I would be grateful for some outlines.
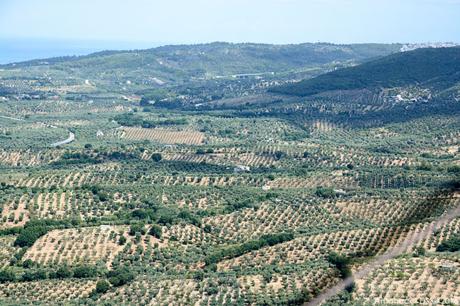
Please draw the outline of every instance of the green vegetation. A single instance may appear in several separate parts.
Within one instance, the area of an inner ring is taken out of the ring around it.
[[[346,278],[350,276],[351,276],[351,271],[349,267],[350,261],[350,259],[334,252],[331,252],[328,256],[327,260],[338,269],[342,278]]]
[[[451,237],[443,242],[437,246],[436,251],[441,252],[455,252],[460,250],[460,236],[458,235],[454,235],[456,236]]]
[[[79,222],[75,220],[36,220],[27,222],[22,230],[20,230],[19,234],[14,242],[14,245],[20,247],[29,247],[33,245],[37,239],[46,234],[50,230],[54,228],[64,227],[69,226],[75,225]]]
[[[99,294],[102,294],[107,292],[110,288],[110,284],[105,280],[100,280],[96,283],[96,287],[95,292]]]
[[[111,285],[115,287],[119,287],[124,285],[132,281],[135,277],[135,276],[129,269],[125,268],[119,268],[119,269],[111,271],[108,272],[107,276],[109,281]]]
[[[458,205],[458,173],[460,116],[457,73],[452,73],[443,56],[457,50],[425,50],[382,57],[399,51],[401,45],[347,45],[313,44],[283,46],[219,43],[193,46],[173,46],[146,50],[106,52],[80,57],[53,59],[46,65],[38,61],[1,66],[0,75],[0,304],[67,304],[102,305],[108,304],[201,305],[298,305],[307,302],[349,276],[352,263],[353,271],[403,241],[420,233]],[[417,298],[436,297],[460,301],[457,284],[459,218],[454,218],[412,246],[400,257],[390,259],[330,301],[330,305],[355,305],[408,299],[407,303],[418,304]],[[295,87],[308,84],[317,89],[346,88],[337,92],[321,92],[312,96],[279,95],[268,90],[278,84]],[[400,64],[406,58],[421,65],[423,71]],[[68,137],[71,131],[76,139],[56,147],[51,145]],[[320,83],[333,77],[338,83]],[[315,78],[328,70],[335,72]],[[371,73],[368,67],[382,69]]]
[[[137,233],[140,233],[141,235],[145,235],[146,231],[145,226],[143,223],[135,223],[130,226],[129,234],[133,236]]]
[[[0,283],[13,282],[28,282],[41,280],[54,279],[62,280],[70,278],[78,279],[82,279],[93,278],[99,276],[106,275],[104,274],[110,275],[97,267],[88,265],[82,265],[71,268],[63,265],[55,269],[36,267],[28,267],[21,273],[12,269],[6,269],[0,270]]]
[[[98,273],[96,268],[95,267],[82,265],[77,267],[73,270],[73,277],[78,278],[82,278],[95,277]]]
[[[16,278],[14,272],[10,270],[0,270],[0,283],[5,283],[14,281]]]
[[[161,161],[162,157],[163,156],[159,153],[153,153],[151,159],[156,162],[157,162]]]
[[[15,243],[15,245],[21,247],[32,246],[38,238],[39,238],[44,235],[48,232],[48,228],[43,226],[33,226],[25,228],[21,231],[20,235],[16,238]]]
[[[334,198],[336,195],[336,193],[333,188],[319,187],[318,187],[315,192],[316,195],[323,198]]]
[[[260,238],[256,240],[249,241],[245,243],[237,245],[226,247],[222,249],[216,251],[209,255],[205,260],[206,265],[214,264],[224,259],[228,259],[240,256],[248,252],[260,249],[267,246],[271,246],[288,241],[293,239],[294,237],[292,233],[281,233],[277,234],[270,234],[264,235]]]
[[[149,233],[150,235],[159,239],[161,239],[162,235],[162,228],[160,226],[153,224],[149,231]]]
[[[370,61],[358,66],[343,69],[324,74],[313,79],[307,80],[294,84],[272,89],[273,92],[303,96],[317,94],[325,91],[382,88],[398,87],[417,84],[422,84],[426,86],[445,89],[450,87],[460,80],[460,76],[458,72],[460,69],[460,48],[442,48],[440,49],[420,49],[409,52],[399,53],[386,57],[372,61]]]
[[[168,119],[155,121],[144,119],[140,116],[132,113],[126,113],[119,115],[115,116],[114,119],[117,123],[121,125],[130,127],[137,126],[145,128],[154,128],[158,126],[165,126],[184,125],[188,124],[188,120],[184,118],[174,119]]]

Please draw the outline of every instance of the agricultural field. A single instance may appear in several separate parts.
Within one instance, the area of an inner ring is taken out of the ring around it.
[[[130,305],[300,305],[310,302],[372,261],[403,244],[404,251],[374,268],[323,305],[400,305],[423,303],[460,303],[459,251],[460,216],[454,216],[438,226],[436,222],[460,206],[460,108],[449,99],[447,111],[435,111],[436,100],[431,100],[429,110],[425,100],[407,105],[407,120],[395,114],[401,110],[388,98],[396,90],[405,99],[427,95],[427,91],[404,84],[380,93],[344,92],[345,103],[352,96],[357,111],[348,113],[351,104],[341,103],[333,93],[305,98],[303,89],[289,89],[295,77],[313,77],[293,68],[291,63],[280,64],[279,74],[241,80],[230,76],[241,71],[231,62],[224,72],[211,66],[204,81],[190,62],[181,63],[176,55],[169,58],[170,70],[160,70],[153,81],[150,68],[137,74],[121,64],[133,54],[127,53],[58,61],[45,69],[38,63],[22,64],[0,70],[0,129],[0,304]],[[163,59],[168,50],[138,53],[146,59]],[[315,64],[318,73],[327,72],[333,63],[322,60]],[[113,61],[121,63],[111,76],[103,72]],[[298,90],[302,95],[286,96],[286,90]],[[287,83],[291,84],[268,92],[267,88]],[[346,67],[350,58],[342,58],[342,65]],[[195,77],[186,87],[186,76]],[[416,106],[423,110],[412,116]]]

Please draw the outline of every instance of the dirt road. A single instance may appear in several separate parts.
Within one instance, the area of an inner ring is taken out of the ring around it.
[[[381,255],[376,257],[370,262],[354,273],[353,276],[345,279],[334,286],[328,289],[310,301],[304,304],[304,306],[313,306],[322,304],[330,298],[336,295],[342,291],[348,286],[352,284],[355,280],[364,278],[373,270],[383,265],[388,260],[398,256],[407,251],[409,247],[417,244],[429,235],[441,227],[455,218],[460,216],[460,206],[459,206],[449,211],[436,221],[433,226],[429,226],[417,233],[414,233],[406,238],[401,244],[397,245]]]

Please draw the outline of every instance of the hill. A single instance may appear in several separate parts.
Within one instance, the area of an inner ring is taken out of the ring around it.
[[[328,91],[401,87],[415,85],[434,88],[440,90],[448,88],[460,81],[460,47],[453,47],[451,48],[432,48],[418,49],[413,51],[393,54],[386,57],[367,62],[357,66],[337,70],[317,77],[292,84],[282,86],[271,89],[272,92],[300,96],[308,96]]]
[[[316,75],[335,67],[355,64],[391,50],[395,46],[339,46],[323,44],[286,46],[217,44],[166,47],[142,51],[105,52],[83,57],[41,60],[0,68],[0,305],[301,305],[336,292],[351,273],[356,283],[325,305],[368,305],[375,301],[385,306],[400,300],[412,305],[428,298],[460,305],[460,252],[456,252],[460,230],[460,92],[447,67],[438,65],[415,81],[398,76],[383,89],[376,85],[361,89],[329,91],[306,97],[267,94],[267,88],[300,78],[295,72],[315,70]],[[276,71],[272,74],[229,77],[216,76],[254,71]],[[390,65],[381,68],[390,76],[398,68]]]
[[[238,44],[215,42],[217,43],[190,45],[174,45],[142,50],[118,51],[105,51],[83,56],[63,57],[17,63],[0,66],[4,69],[27,69],[36,73],[53,73],[55,77],[62,78],[62,72],[66,73],[66,77],[86,78],[98,82],[111,83],[129,80],[133,83],[156,85],[163,82],[151,82],[152,78],[171,83],[188,81],[192,78],[205,78],[220,77],[238,74],[269,73],[276,73],[294,70],[299,72],[303,69],[333,63],[337,64],[350,61],[359,62],[370,58],[387,55],[399,51],[401,44],[371,44],[337,45],[325,43],[309,43],[294,45],[279,45],[244,43]]]

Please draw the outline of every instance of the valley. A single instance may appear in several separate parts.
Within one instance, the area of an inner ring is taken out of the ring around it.
[[[408,49],[401,44],[360,44],[352,45],[316,44],[282,45],[212,43],[127,51],[106,51],[78,57],[64,57],[1,65],[0,75],[0,305],[298,305],[400,305],[430,301],[455,305],[460,303],[459,251],[460,223],[460,47]]]

